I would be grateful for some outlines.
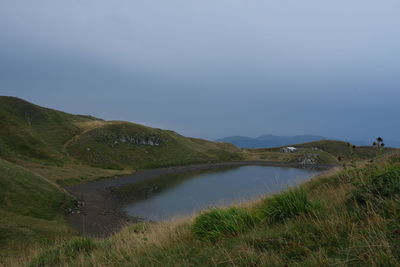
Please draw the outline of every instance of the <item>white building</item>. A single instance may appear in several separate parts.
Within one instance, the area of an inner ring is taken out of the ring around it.
[[[287,153],[293,153],[297,151],[297,148],[293,147],[285,147],[281,149],[282,152]]]

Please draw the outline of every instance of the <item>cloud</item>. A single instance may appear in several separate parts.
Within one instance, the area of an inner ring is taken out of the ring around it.
[[[363,138],[381,132],[395,139],[399,132],[399,126],[394,125],[394,114],[398,114],[397,100],[400,96],[400,55],[397,51],[400,44],[398,32],[400,21],[397,12],[400,7],[399,1],[384,0],[379,2],[370,0],[341,1],[295,0],[275,1],[216,0],[193,1],[175,0],[129,1],[81,0],[67,1],[41,0],[36,1],[4,0],[0,4],[0,93],[21,96],[41,104],[74,112],[88,113],[108,118],[143,121],[176,129],[185,134],[213,138],[223,135],[240,134],[258,135],[266,133],[288,134],[309,133]],[[385,118],[385,122],[371,124],[370,117]]]

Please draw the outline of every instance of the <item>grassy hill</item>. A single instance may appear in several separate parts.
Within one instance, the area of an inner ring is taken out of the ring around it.
[[[128,122],[116,121],[105,121],[89,116],[74,115],[41,107],[14,97],[0,97],[0,120],[3,124],[0,128],[0,157],[25,167],[61,185],[84,182],[103,177],[124,174],[140,169],[196,163],[238,160],[259,160],[293,162],[305,162],[309,161],[322,164],[333,164],[338,163],[337,159],[340,155],[343,160],[357,160],[369,158],[376,155],[376,149],[369,147],[357,147],[353,152],[345,142],[324,140],[296,145],[299,153],[288,154],[280,152],[280,148],[257,149],[242,150],[227,143],[217,143],[204,140],[184,137],[172,131],[157,129]]]
[[[217,139],[217,141],[227,142],[232,144],[241,148],[268,148],[279,147],[290,144],[304,143],[319,140],[325,140],[328,139],[322,136],[314,135],[305,135],[287,136],[267,135],[263,135],[255,138],[243,136],[233,136]]]
[[[91,166],[114,169],[122,169],[127,168],[134,169],[151,168],[164,166],[181,165],[203,162],[213,162],[234,160],[238,160],[242,159],[239,154],[240,150],[232,145],[220,143],[215,143],[203,140],[184,137],[174,132],[170,131],[152,128],[136,124],[124,122],[107,122],[101,126],[86,132],[78,136],[71,141],[66,148],[70,155],[81,162]]]
[[[239,160],[243,158],[239,149],[232,145],[185,137],[171,131],[152,128],[128,122],[117,121],[109,122],[89,116],[75,115],[41,107],[30,103],[19,98],[0,96],[0,157],[22,166],[51,180],[62,185],[84,182],[99,178],[130,173],[136,169],[219,161]]]
[[[158,224],[141,224],[129,226],[120,233],[106,240],[75,239],[50,250],[43,251],[40,255],[31,261],[32,266],[169,266],[205,266],[212,265],[237,266],[399,266],[400,259],[400,154],[396,153],[384,157],[372,163],[365,163],[356,168],[338,169],[314,179],[307,183],[279,194],[242,206],[208,210],[195,217]]]
[[[346,142],[330,140],[321,140],[300,144],[296,144],[290,145],[297,148],[296,153],[282,153],[281,150],[283,147],[257,149],[247,149],[245,150],[247,157],[256,160],[264,160],[296,163],[313,162],[319,164],[339,164],[346,162],[365,160],[374,158],[378,154],[384,154],[396,150],[392,148],[385,148],[378,152],[376,148],[369,146],[365,146],[355,147],[351,144]]]
[[[64,221],[65,207],[71,204],[72,198],[62,190],[61,186],[82,183],[106,177],[131,173],[137,169],[205,162],[242,159],[239,149],[231,145],[184,137],[172,131],[151,128],[128,122],[107,122],[90,116],[74,115],[38,106],[18,98],[0,96],[0,249],[0,258],[21,254],[21,250],[29,249],[34,244],[51,244],[59,239],[70,238],[75,234]]]
[[[317,148],[323,151],[327,152],[336,157],[336,158],[340,156],[344,159],[348,159],[361,160],[372,158],[376,155],[377,151],[376,148],[369,146],[357,146],[353,149],[351,144],[346,142],[338,141],[320,140],[322,141],[317,141],[313,142],[296,145],[296,147],[300,148],[307,149]],[[388,152],[394,150],[389,148],[385,148],[384,152]]]
[[[73,115],[37,106],[18,98],[0,96],[0,119],[1,123],[0,132],[0,157],[6,159],[13,161],[24,160],[48,164],[60,164],[66,161],[66,155],[63,150],[63,145],[74,136],[82,132],[82,127],[79,126],[80,123],[96,120],[93,117]]]
[[[20,254],[24,250],[28,250],[33,244],[42,243],[46,244],[55,240],[71,235],[72,232],[66,224],[64,220],[64,209],[71,204],[72,198],[55,185],[52,184],[42,177],[38,176],[23,168],[4,160],[0,159],[0,258],[7,256]]]
[[[216,143],[200,139],[188,138],[171,131],[152,128],[128,122],[114,121],[104,121],[90,116],[74,115],[41,107],[17,98],[0,96],[0,262],[8,257],[13,256],[22,260],[21,251],[32,250],[42,252],[35,247],[39,244],[45,247],[61,242],[60,246],[43,254],[33,265],[83,265],[129,264],[132,255],[140,255],[144,265],[151,265],[159,261],[184,265],[184,260],[192,264],[202,264],[208,259],[228,256],[225,252],[242,244],[240,239],[224,237],[220,247],[196,239],[196,235],[191,232],[191,224],[187,222],[177,228],[167,225],[171,232],[166,232],[161,228],[137,225],[126,229],[123,233],[105,241],[97,241],[89,239],[71,239],[75,234],[64,221],[65,208],[72,204],[72,198],[60,187],[118,175],[127,174],[140,169],[197,163],[239,160],[261,160],[303,163],[312,158],[312,163],[337,163],[337,157],[341,156],[346,161],[368,159],[376,156],[376,150],[370,147],[359,147],[352,151],[345,142],[323,141],[299,144],[297,153],[282,153],[279,148],[242,150],[228,143]],[[243,238],[249,238],[248,233],[273,235],[274,232],[262,233],[264,225],[254,221],[254,227],[258,232],[247,231]],[[316,196],[325,189],[322,184],[316,191],[310,190],[310,196]],[[266,223],[266,227],[277,227],[277,234],[282,233],[283,226]],[[227,217],[233,218],[244,211],[235,211]],[[217,212],[217,222],[224,219],[223,210],[222,215]],[[343,181],[343,187],[351,187],[351,183]],[[257,257],[265,255],[250,249]],[[334,209],[334,201],[325,207]],[[163,243],[154,243],[156,238],[160,237]],[[94,253],[92,258],[87,258],[87,253]],[[149,254],[142,257],[144,248]],[[338,194],[342,191],[328,192],[324,193]],[[392,150],[386,148],[382,154]],[[279,247],[286,247],[278,241]],[[72,240],[64,244],[62,240]],[[110,245],[118,250],[110,250]],[[232,255],[236,259],[240,254]],[[382,165],[375,165],[379,170]],[[245,214],[254,212],[250,209]],[[74,257],[80,255],[79,259]]]

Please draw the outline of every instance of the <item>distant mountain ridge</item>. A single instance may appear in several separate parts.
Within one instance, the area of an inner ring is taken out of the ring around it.
[[[242,148],[267,148],[278,147],[287,145],[292,144],[296,144],[329,139],[325,137],[317,135],[305,135],[287,136],[267,135],[263,135],[258,137],[254,138],[243,136],[234,136],[218,139],[215,141],[221,142],[225,142],[230,143]]]

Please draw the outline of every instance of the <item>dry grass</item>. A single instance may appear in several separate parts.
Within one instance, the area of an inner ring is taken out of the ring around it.
[[[371,201],[366,204],[356,202],[353,197],[359,179],[366,179],[374,173],[369,170],[376,169],[384,173],[386,167],[400,165],[397,161],[393,162],[393,156],[372,164],[360,164],[359,168],[335,169],[301,186],[308,194],[311,200],[319,200],[323,207],[308,214],[300,214],[292,218],[287,218],[280,222],[261,222],[255,227],[233,237],[228,235],[220,238],[217,242],[201,241],[192,233],[191,226],[199,218],[195,215],[155,224],[138,224],[129,226],[111,238],[104,240],[98,240],[96,248],[87,253],[81,253],[73,259],[62,259],[60,266],[218,266],[337,266],[398,266],[400,253],[400,219],[400,199],[396,192],[390,197],[372,196]],[[250,204],[244,203],[240,206],[252,210],[266,200],[255,200]]]
[[[104,178],[108,178],[116,176],[133,174],[134,170],[130,169],[119,170],[105,169],[98,168],[76,163],[67,163],[60,166],[52,166],[39,164],[31,162],[21,162],[20,164],[31,171],[46,178],[50,181],[59,185],[63,186],[67,186],[80,183],[93,181]]]
[[[96,120],[92,121],[88,121],[80,122],[76,122],[76,125],[84,131],[84,132],[89,131],[93,129],[101,127],[107,124],[107,122],[105,121],[99,120]]]

